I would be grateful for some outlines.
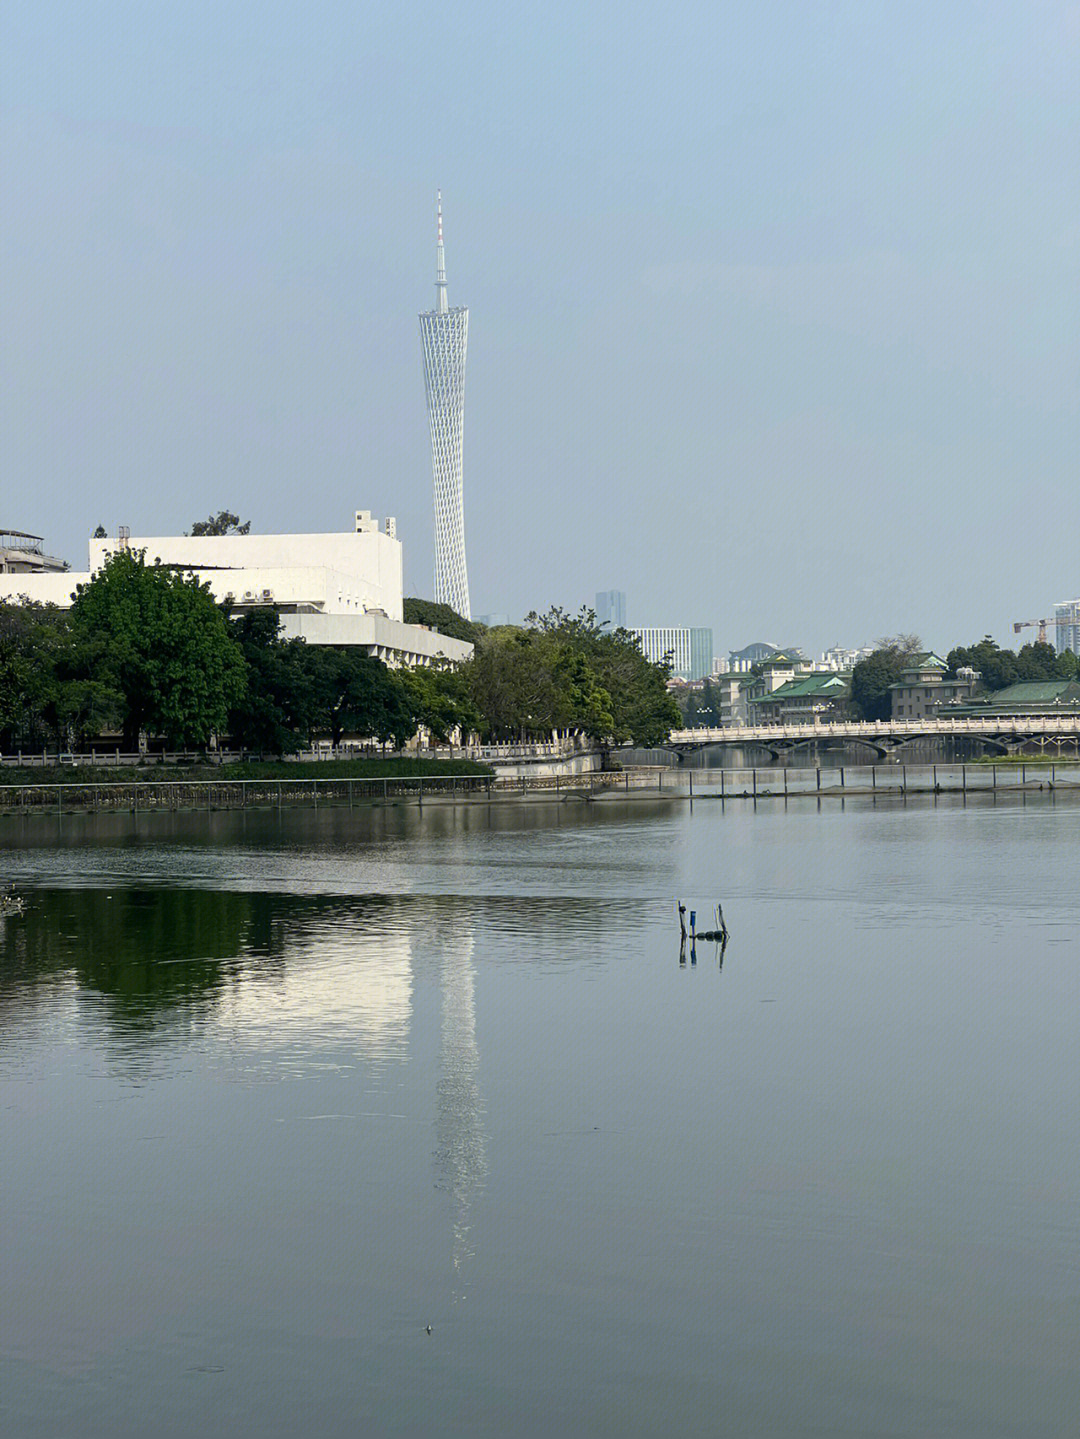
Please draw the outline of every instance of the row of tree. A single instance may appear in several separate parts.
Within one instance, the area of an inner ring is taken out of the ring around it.
[[[413,621],[468,635],[477,647],[465,665],[395,670],[356,650],[319,647],[281,638],[277,612],[267,607],[232,617],[216,604],[207,586],[177,568],[147,564],[141,552],[119,551],[79,590],[69,611],[41,605],[0,605],[0,750],[43,745],[74,749],[103,734],[119,734],[130,752],[144,733],[172,748],[203,748],[217,735],[245,748],[274,753],[292,752],[323,736],[336,744],[348,733],[401,747],[423,727],[438,742],[473,733],[495,740],[544,738],[558,732],[643,744],[658,743],[679,720],[678,709],[666,691],[667,669],[647,662],[630,633],[600,629],[592,612],[531,614],[524,626],[485,630],[440,607],[409,600]]]

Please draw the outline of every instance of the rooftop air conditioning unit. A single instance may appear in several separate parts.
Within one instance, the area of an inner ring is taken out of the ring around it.
[[[255,594],[251,591],[246,591],[243,596],[243,600],[249,602],[255,600]]]
[[[271,601],[273,598],[273,591],[270,589],[263,589],[262,596],[263,601]]]

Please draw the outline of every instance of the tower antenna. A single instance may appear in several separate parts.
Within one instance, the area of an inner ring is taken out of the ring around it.
[[[448,311],[443,233],[441,188],[437,192],[437,271],[436,284],[437,312],[442,314]]]

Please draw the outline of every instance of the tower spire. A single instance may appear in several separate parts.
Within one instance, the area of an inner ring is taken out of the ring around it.
[[[443,234],[441,188],[437,192],[437,270],[436,285],[437,303],[436,308],[438,313],[446,313],[448,309]]]

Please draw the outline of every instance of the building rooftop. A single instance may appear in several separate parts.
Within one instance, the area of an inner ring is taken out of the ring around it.
[[[950,712],[963,716],[975,716],[1071,711],[1080,710],[1080,682],[1073,680],[1020,681],[993,693],[977,697],[961,707],[950,707]]]
[[[819,673],[799,677],[788,681],[770,693],[762,696],[749,698],[749,703],[754,704],[769,703],[791,699],[816,697],[831,698],[838,698],[846,695],[850,688],[850,675],[836,672]]]

